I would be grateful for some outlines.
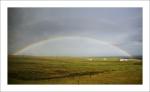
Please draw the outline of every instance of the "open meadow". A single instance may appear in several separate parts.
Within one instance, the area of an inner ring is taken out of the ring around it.
[[[142,84],[142,61],[137,59],[130,59],[127,61],[120,62],[120,58],[114,57],[109,57],[105,58],[101,57],[42,57],[22,56],[9,56],[8,59],[8,84]]]

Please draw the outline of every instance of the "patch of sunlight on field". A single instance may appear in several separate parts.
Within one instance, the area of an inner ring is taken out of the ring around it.
[[[91,61],[88,60],[88,57],[41,57],[21,56],[9,56],[8,61],[8,84],[142,84],[142,61],[137,59],[131,59],[130,61],[126,62],[121,62],[120,63],[119,58],[111,57],[107,58],[107,61],[102,58],[97,57],[93,57],[93,60]]]

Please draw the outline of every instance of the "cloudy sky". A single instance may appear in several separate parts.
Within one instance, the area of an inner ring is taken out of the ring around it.
[[[39,55],[50,55],[57,56],[61,55],[90,56],[125,56],[129,55],[133,56],[138,55],[142,55],[142,8],[9,8],[8,11],[8,53],[11,54]]]

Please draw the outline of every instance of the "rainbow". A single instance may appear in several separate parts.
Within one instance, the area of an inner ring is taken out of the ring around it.
[[[99,40],[87,37],[83,37],[73,36],[66,36],[68,37],[64,36],[66,37],[55,37],[51,38],[51,37],[41,41],[34,43],[29,45],[14,53],[13,55],[19,55],[24,52],[31,49],[31,48],[35,48],[34,47],[42,45],[48,42],[49,41],[54,41],[62,39],[66,40],[64,39],[75,39],[73,38],[78,39],[85,39],[89,41],[96,42],[98,44],[102,44],[107,46],[111,46],[113,48],[118,50],[124,54],[128,56],[131,56],[129,53],[117,46],[113,44],[112,44]]]

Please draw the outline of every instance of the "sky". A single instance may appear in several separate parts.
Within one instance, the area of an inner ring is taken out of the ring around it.
[[[126,55],[135,56],[142,56],[142,8],[9,8],[8,11],[8,53],[16,55],[28,55],[51,56],[106,56],[128,56]]]

